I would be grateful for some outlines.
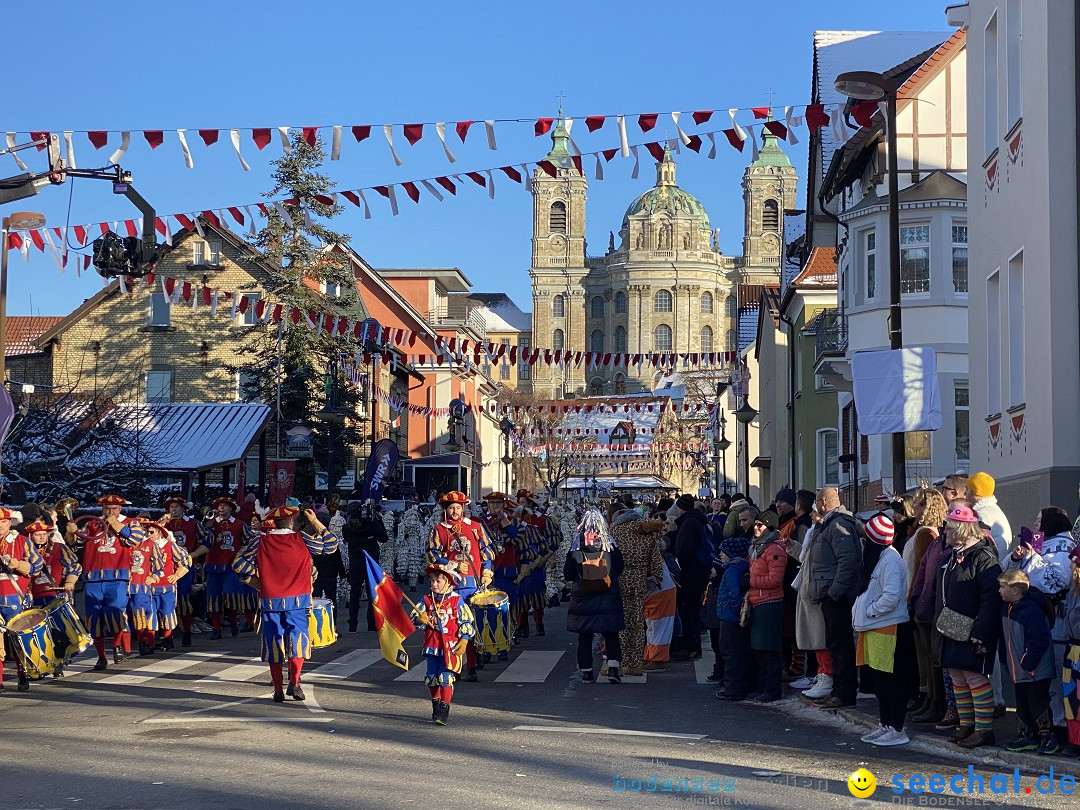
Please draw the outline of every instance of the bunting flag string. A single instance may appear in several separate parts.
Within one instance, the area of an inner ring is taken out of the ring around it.
[[[463,120],[458,122],[434,121],[352,125],[334,124],[263,127],[241,127],[105,130],[62,129],[69,165],[74,166],[73,136],[84,136],[95,151],[107,148],[112,141],[116,145],[108,160],[114,164],[123,159],[131,147],[134,136],[144,141],[153,153],[165,143],[167,132],[174,132],[186,167],[193,170],[195,164],[186,135],[195,131],[207,150],[224,141],[234,150],[243,171],[251,170],[241,151],[241,141],[248,141],[260,152],[270,145],[273,132],[277,131],[283,155],[291,152],[290,133],[299,132],[307,144],[314,145],[321,134],[325,134],[330,142],[330,161],[342,160],[344,135],[348,131],[356,145],[368,140],[373,129],[382,129],[392,159],[398,167],[404,162],[392,139],[398,132],[412,148],[433,131],[448,162],[453,164],[457,159],[447,142],[446,131],[449,125],[463,145],[475,120]],[[785,121],[772,120],[772,106],[729,107],[725,109],[732,121],[732,131],[740,142],[746,139],[743,127],[734,119],[738,113],[750,113],[754,121],[765,121],[770,132],[794,144],[799,142],[793,135],[794,128],[805,124],[812,135],[819,127],[842,120],[842,105],[830,105],[828,112],[822,104],[780,105]],[[589,134],[604,130],[609,119],[614,119],[624,157],[628,156],[627,130],[628,122],[644,134],[654,130],[660,118],[670,116],[681,144],[690,148],[693,136],[687,134],[681,121],[686,113],[682,111],[577,115],[565,114],[562,119],[568,132],[572,121],[583,118]],[[530,125],[536,137],[548,135],[558,119],[548,116],[524,118],[482,118],[488,149],[497,151],[495,127],[516,124]],[[695,110],[688,114],[696,127],[706,124],[722,108]],[[47,132],[29,130],[6,132],[8,146],[14,146],[16,136],[27,136],[36,141]],[[802,116],[791,115],[794,110],[803,110]],[[15,161],[24,170],[17,155],[13,154]]]

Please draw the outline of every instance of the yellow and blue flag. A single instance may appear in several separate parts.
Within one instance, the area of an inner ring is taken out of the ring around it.
[[[373,558],[365,550],[367,580],[374,616],[375,624],[383,657],[389,662],[405,670],[409,670],[409,658],[403,647],[403,641],[417,629],[402,604],[404,596],[400,589]]]

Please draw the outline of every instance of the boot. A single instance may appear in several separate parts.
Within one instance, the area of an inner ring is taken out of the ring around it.
[[[815,685],[809,689],[804,691],[803,695],[812,700],[823,698],[831,694],[833,685],[833,678],[829,675],[819,674]]]
[[[450,707],[449,703],[438,701],[438,710],[434,720],[436,724],[444,726],[447,725]]]
[[[93,671],[102,671],[107,669],[108,663],[107,659],[101,656],[97,661],[93,668]]]
[[[221,629],[214,629],[210,635],[210,640],[218,640],[222,638],[222,633]]]
[[[538,637],[542,637],[546,635],[545,628],[543,624],[537,624],[536,629],[536,634]]]
[[[175,649],[175,643],[173,638],[171,635],[168,637],[163,639],[161,645],[160,649],[163,651],[170,652]]]
[[[293,689],[292,694],[293,699],[297,701],[303,701],[307,698],[301,687],[298,683]]]
[[[280,703],[284,702],[285,696],[283,692],[278,690],[273,693],[273,701]]]
[[[192,644],[191,632],[183,632],[181,640],[181,647],[190,647]]]
[[[119,646],[115,646],[113,649],[113,659],[114,663],[118,664],[124,661],[125,656],[124,653],[123,648]]]
[[[231,636],[235,637],[239,635],[240,629],[238,622],[235,616],[231,618],[229,625],[230,629]]]
[[[556,608],[560,606],[560,600],[558,594],[554,594],[548,601],[547,606],[549,608]]]
[[[607,672],[607,677],[610,684],[618,684],[622,683],[622,679],[619,666],[609,666]]]
[[[948,709],[943,717],[934,727],[936,731],[945,732],[951,732],[960,726],[958,712],[954,709]]]
[[[975,727],[974,725],[968,726],[960,725],[955,732],[949,737],[949,741],[955,743],[959,743],[976,734]]]
[[[440,700],[436,698],[431,698],[432,708],[432,721],[436,723],[439,713]]]
[[[17,691],[22,692],[28,691],[30,687],[29,678],[25,673],[19,673],[18,678],[18,682]]]
[[[53,673],[53,679],[59,679],[64,677],[63,666],[56,666]]]
[[[710,675],[706,676],[706,680],[711,683],[718,683],[724,681],[724,675],[719,666],[714,663],[714,667]]]

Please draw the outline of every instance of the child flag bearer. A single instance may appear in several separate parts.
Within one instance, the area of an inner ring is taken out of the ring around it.
[[[455,678],[461,673],[462,657],[469,639],[475,634],[474,619],[470,608],[453,587],[460,575],[446,558],[436,558],[426,569],[432,591],[414,608],[415,622],[425,628],[422,653],[427,657],[427,671],[424,682],[428,686],[432,701],[432,720],[439,725],[447,725]]]

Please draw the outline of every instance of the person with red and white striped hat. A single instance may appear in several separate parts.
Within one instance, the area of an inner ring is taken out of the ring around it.
[[[879,724],[877,729],[862,737],[862,741],[881,746],[903,745],[911,741],[904,730],[909,698],[917,684],[917,668],[913,626],[910,620],[907,602],[908,584],[907,569],[900,554],[893,546],[895,528],[892,518],[879,512],[866,522],[856,599],[852,611],[852,625],[857,634],[856,664],[873,670],[873,682],[879,706]]]

